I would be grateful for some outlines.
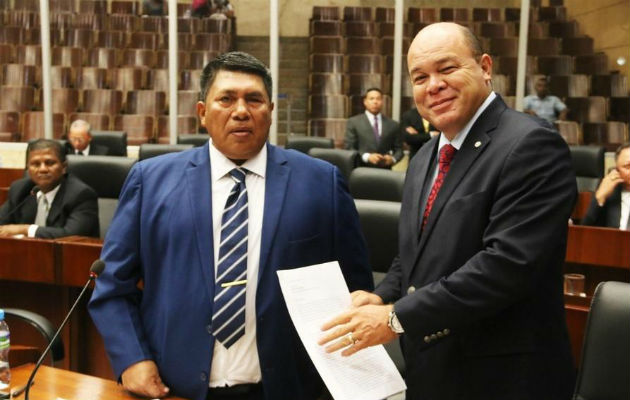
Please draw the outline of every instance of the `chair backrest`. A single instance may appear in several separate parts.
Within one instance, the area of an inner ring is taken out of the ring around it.
[[[319,148],[312,148],[307,152],[310,156],[327,161],[338,167],[341,173],[348,182],[352,171],[359,166],[360,160],[360,156],[358,152],[354,150]]]
[[[178,135],[177,140],[177,144],[191,144],[195,146],[195,147],[199,147],[204,145],[208,142],[209,136],[205,134],[181,134],[183,135]]]
[[[630,283],[612,282],[600,282],[594,293],[586,326],[582,354],[582,359],[573,399],[592,399],[625,400],[630,398],[630,386],[628,382],[630,371]]]
[[[68,155],[68,172],[80,179],[95,190],[98,196],[100,237],[104,238],[116,208],[120,192],[127,176],[136,159],[124,157],[100,156],[88,156]]]
[[[402,199],[402,194],[405,177],[405,173],[383,169],[364,167],[360,167],[353,170],[350,176],[349,185],[351,195],[356,199],[362,199],[400,202]]]
[[[401,202],[381,201],[375,200],[355,199],[355,203],[359,215],[362,231],[367,243],[370,264],[374,272],[386,273],[391,265],[392,261],[398,253],[398,225],[401,206]]]
[[[332,138],[318,137],[296,136],[289,135],[287,139],[285,146],[286,149],[292,149],[308,154],[309,150],[313,148],[328,148],[330,149],[334,147],[334,144]]]
[[[8,317],[13,317],[27,323],[35,328],[45,338],[47,343],[50,343],[55,335],[56,329],[48,319],[36,313],[21,309],[9,308],[4,308],[5,315]],[[64,345],[61,336],[58,336],[54,341],[51,348],[51,359],[53,364],[57,361],[64,359]]]
[[[604,147],[596,146],[570,146],[573,167],[576,175],[577,181],[578,191],[595,191],[600,181],[604,174]]]
[[[194,148],[193,144],[155,144],[147,143],[145,144],[141,144],[139,148],[139,160],[144,160],[153,157],[173,152],[178,152]]]
[[[127,134],[123,131],[107,131],[91,130],[92,139],[92,143],[96,145],[101,145],[109,148],[108,155],[113,156],[118,156],[127,157]]]

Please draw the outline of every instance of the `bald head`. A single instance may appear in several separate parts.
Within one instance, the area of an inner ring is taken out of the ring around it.
[[[468,28],[454,23],[436,23],[426,27],[417,34],[408,51],[408,66],[413,86],[414,100],[420,114],[451,139],[466,125],[491,91],[490,85],[492,61],[488,55],[483,53],[479,41]]]
[[[75,120],[70,126],[68,136],[68,140],[72,146],[76,151],[84,151],[89,145],[91,140],[91,136],[90,131],[91,128],[89,123],[83,120]]]

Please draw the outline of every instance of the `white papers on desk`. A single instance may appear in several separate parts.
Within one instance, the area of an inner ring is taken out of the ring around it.
[[[341,350],[330,354],[326,353],[324,347],[317,344],[318,340],[325,334],[320,330],[323,324],[351,306],[351,297],[338,263],[330,262],[296,269],[277,271],[281,288],[290,315],[298,333],[311,359],[335,400],[375,400],[382,399],[406,389],[404,381],[383,346],[375,346],[364,349],[348,357],[341,357]]]

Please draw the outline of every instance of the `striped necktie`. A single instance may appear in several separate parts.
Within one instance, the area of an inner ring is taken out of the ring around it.
[[[245,332],[245,300],[247,269],[248,232],[248,198],[245,183],[246,169],[236,168],[229,172],[235,183],[229,195],[223,212],[221,226],[221,238],[216,272],[215,291],[212,324],[212,332],[216,339],[228,348],[238,340]]]

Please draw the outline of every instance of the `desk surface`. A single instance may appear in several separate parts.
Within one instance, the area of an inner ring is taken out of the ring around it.
[[[122,387],[113,381],[46,366],[41,366],[34,380],[35,384],[31,388],[29,394],[29,398],[33,400],[48,400],[57,398],[67,400],[109,400],[113,399],[120,400],[138,400],[139,398],[132,395],[125,391]],[[28,364],[12,369],[12,386],[18,386],[26,383],[35,364]],[[182,398],[171,397],[166,398],[174,400]]]

